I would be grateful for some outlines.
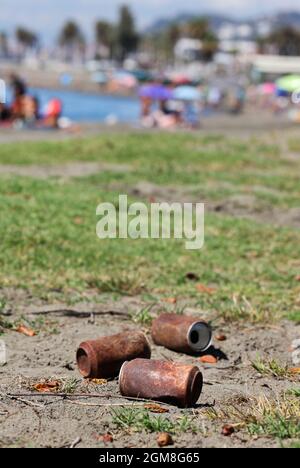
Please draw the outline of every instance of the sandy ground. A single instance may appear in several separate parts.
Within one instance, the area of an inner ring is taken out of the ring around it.
[[[79,447],[105,446],[97,440],[97,436],[110,432],[114,439],[110,447],[157,447],[156,434],[136,433],[117,429],[112,422],[111,413],[116,404],[131,404],[119,396],[117,379],[100,386],[83,382],[76,368],[75,351],[81,341],[124,330],[140,329],[125,316],[130,312],[140,310],[144,305],[140,298],[124,299],[116,303],[104,303],[93,307],[92,303],[77,305],[73,316],[51,313],[46,316],[48,329],[34,337],[27,337],[12,331],[5,335],[8,357],[8,364],[0,370],[0,423],[1,427],[0,446],[62,447],[71,445],[74,440],[80,439]],[[277,326],[255,327],[246,325],[233,327],[220,326],[215,332],[225,333],[227,341],[214,343],[215,347],[211,352],[219,354],[220,360],[216,366],[202,365],[197,356],[186,356],[152,345],[154,358],[198,365],[203,370],[205,385],[198,405],[193,410],[181,410],[171,407],[168,416],[173,420],[186,412],[193,418],[199,432],[193,435],[186,433],[174,436],[175,447],[210,447],[214,446],[255,447],[277,446],[276,442],[266,439],[254,439],[244,433],[237,433],[228,439],[221,435],[222,422],[210,422],[204,412],[211,407],[216,409],[264,394],[268,397],[274,397],[292,385],[289,381],[259,376],[250,364],[263,349],[264,355],[291,363],[291,356],[288,349],[290,344],[300,333],[300,327],[285,322]],[[23,396],[16,400],[7,394],[25,394],[32,391],[32,386],[43,379],[62,379],[67,381],[71,378],[78,379],[76,393],[97,393],[105,398],[72,398],[68,400],[62,398],[42,397],[37,395],[33,400]],[[36,317],[35,312],[50,309],[24,293],[6,290],[1,292],[9,299],[9,307],[14,319],[23,314],[32,318]],[[201,311],[191,308],[187,312],[197,316]],[[90,312],[96,309],[100,315],[89,316]],[[123,313],[125,317],[113,315],[113,311]],[[57,309],[64,310],[64,305],[56,304]],[[149,336],[149,330],[144,328],[145,333]]]

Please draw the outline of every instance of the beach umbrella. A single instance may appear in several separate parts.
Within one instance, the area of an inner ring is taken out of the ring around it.
[[[140,88],[139,92],[139,96],[142,97],[151,99],[157,101],[164,101],[169,100],[173,98],[173,95],[172,90],[161,84],[149,84],[151,85],[146,85]]]
[[[180,86],[173,91],[173,98],[177,100],[186,101],[196,101],[201,99],[201,93],[199,92],[197,88],[190,86]]]
[[[128,88],[133,88],[137,86],[138,82],[136,78],[130,73],[125,71],[119,71],[121,72],[116,72],[113,76],[113,80],[120,86],[122,86]]]
[[[181,74],[182,75],[177,75],[173,76],[172,82],[176,85],[189,85],[193,82],[191,80],[188,76]]]
[[[152,80],[153,78],[152,74],[149,72],[145,70],[136,70],[131,72],[134,77],[140,82],[148,82]]]
[[[288,75],[277,80],[276,84],[279,89],[287,92],[292,93],[295,91],[300,90],[300,75]]]
[[[277,87],[275,83],[269,82],[265,82],[267,83],[264,83],[259,86],[259,90],[260,94],[264,95],[268,95],[268,96],[277,94],[276,93]]]

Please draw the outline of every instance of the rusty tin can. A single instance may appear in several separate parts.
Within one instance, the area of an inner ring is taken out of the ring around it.
[[[151,359],[151,349],[148,341],[145,335],[140,332],[131,331],[122,333],[116,335],[104,337],[94,341],[88,341],[81,344],[77,351],[77,362],[80,373],[86,378],[112,378],[118,376],[123,363],[138,358]]]
[[[175,314],[162,314],[153,322],[152,329],[152,337],[155,344],[166,347],[171,350],[188,354],[199,353],[203,352],[211,346],[212,340],[212,331],[210,326],[204,321],[198,321],[193,317],[186,316]]]
[[[121,369],[119,377],[119,385],[121,394],[126,397],[130,397],[154,400],[171,404],[184,408],[193,407],[197,402],[200,396],[203,385],[203,377],[198,367],[194,366],[179,364],[171,362],[139,359],[124,363]]]

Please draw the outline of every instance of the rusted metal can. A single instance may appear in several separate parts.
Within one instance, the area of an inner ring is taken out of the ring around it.
[[[199,353],[203,352],[211,346],[212,338],[212,331],[210,326],[204,321],[198,321],[193,317],[186,316],[175,314],[163,314],[153,322],[152,329],[152,337],[155,344],[166,347],[171,350],[188,354]]]
[[[203,385],[203,377],[198,367],[194,366],[179,364],[171,362],[139,359],[124,363],[121,369],[119,377],[119,385],[121,394],[126,397],[130,397],[154,400],[171,404],[184,408],[193,407],[197,402],[200,396]]]
[[[88,341],[81,344],[77,351],[77,362],[80,373],[86,378],[112,378],[118,376],[123,363],[138,358],[151,359],[151,349],[148,341],[145,335],[140,332],[131,331],[122,333],[116,335],[104,337],[94,341]]]

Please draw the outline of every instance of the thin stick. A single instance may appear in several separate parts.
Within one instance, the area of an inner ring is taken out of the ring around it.
[[[87,318],[94,314],[94,316],[101,315],[112,315],[119,316],[123,318],[129,318],[129,313],[118,310],[109,309],[104,311],[99,304],[94,304],[82,305],[78,307],[71,307],[64,304],[60,304],[60,305],[36,307],[37,308],[29,308],[23,312],[27,315],[48,315],[53,314],[69,316]],[[82,310],[85,308],[87,310]]]
[[[164,406],[173,407],[173,406],[166,403],[148,399],[130,397],[117,395],[107,394],[104,395],[88,393],[77,394],[57,393],[26,393],[14,394],[8,393],[6,395],[7,397],[26,398],[36,398],[43,397],[62,398],[68,400],[72,398],[95,398],[108,399],[112,398],[119,399],[124,399],[132,401],[147,403],[153,403]],[[5,396],[3,393],[2,396]]]
[[[74,449],[81,441],[82,440],[81,437],[77,437],[72,443],[70,446],[71,449]]]
[[[66,402],[77,405],[81,406],[90,407],[118,407],[122,406],[131,407],[139,407],[144,406],[144,403],[113,403],[95,404],[82,402],[74,400],[66,400]]]
[[[0,396],[2,397],[6,397],[12,400],[18,401],[32,407],[35,407],[43,409],[45,406],[38,403],[34,403],[30,401],[26,400],[25,400],[21,397],[13,395],[6,394],[2,394],[1,392]]]

